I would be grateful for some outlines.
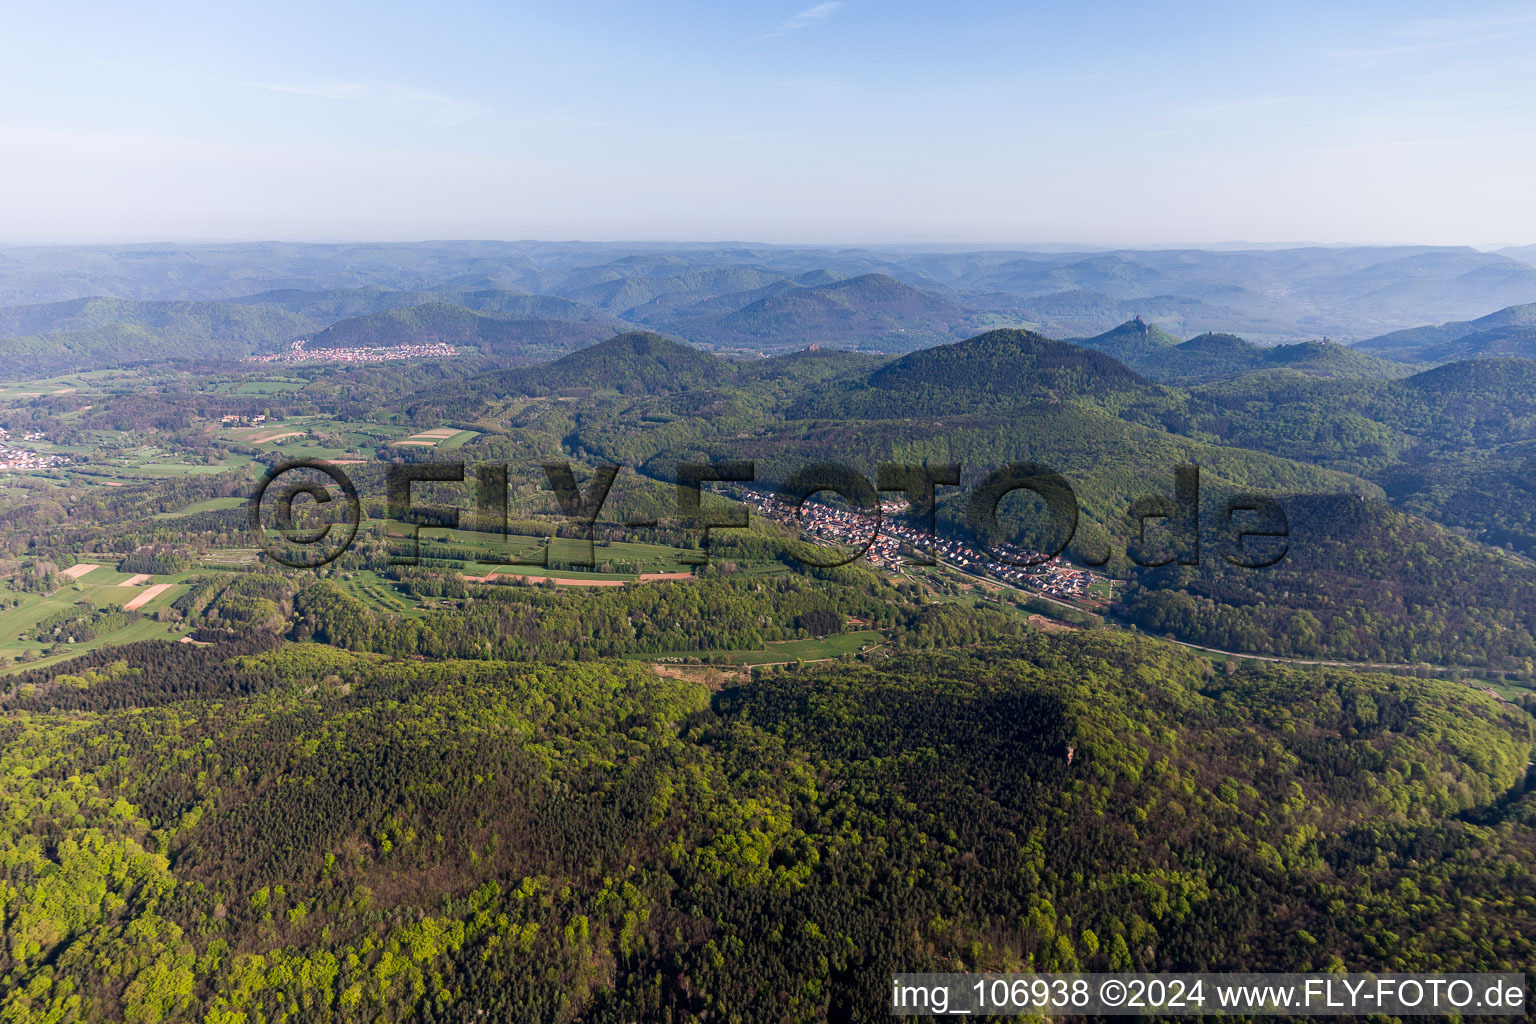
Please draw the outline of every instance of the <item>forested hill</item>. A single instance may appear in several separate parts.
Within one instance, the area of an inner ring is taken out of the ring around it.
[[[814,391],[790,411],[793,418],[851,417],[861,419],[897,419],[915,416],[952,415],[1011,408],[1042,402],[1102,401],[1157,392],[1152,384],[1111,357],[1021,330],[1006,329],[988,332],[968,340],[918,351],[878,368],[862,381],[853,381]]]
[[[0,309],[0,379],[22,379],[67,371],[172,359],[239,358],[256,351],[285,345],[315,329],[316,321],[281,309],[220,302],[144,302],[120,299],[93,298],[48,304]]]
[[[1120,361],[1128,364],[1134,359],[1149,357],[1160,349],[1170,348],[1183,343],[1181,339],[1169,333],[1153,323],[1148,323],[1139,316],[1101,334],[1088,338],[1072,338],[1067,340],[1076,345],[1105,353]]]
[[[1373,459],[1414,448],[1491,456],[1490,447],[1522,444],[1536,436],[1536,360],[1491,357],[1451,363],[1394,382],[1361,382],[1269,376],[1248,378],[1193,390],[1198,401],[1220,411],[1220,421],[1211,426],[1245,447],[1292,452],[1313,461],[1329,462],[1325,452],[1340,459]]]
[[[1171,348],[1132,360],[1130,364],[1154,379],[1171,383],[1194,384],[1237,377],[1249,373],[1272,369],[1283,369],[1320,377],[1350,379],[1391,379],[1406,376],[1409,369],[1332,342],[1319,341],[1267,347],[1258,346],[1236,336],[1227,334],[1203,334]]]
[[[1373,500],[1339,495],[1290,495],[1283,501],[1290,531],[1285,559],[1261,571],[1234,568],[1214,551],[1197,567],[1138,570],[1125,602],[1132,621],[1147,630],[1221,648],[1304,658],[1327,657],[1360,662],[1418,663],[1521,669],[1536,659],[1536,576],[1527,562],[1478,546],[1446,530]]]
[[[0,850],[6,863],[0,1010],[8,1020],[526,1022],[813,1024],[877,1020],[887,1009],[892,970],[1266,970],[1527,971],[1536,963],[1536,809],[1525,772],[1532,750],[1531,715],[1457,683],[1266,667],[1219,672],[1201,658],[1149,640],[1089,632],[765,676],[719,692],[630,663],[536,664],[387,660],[304,644],[235,659],[214,648],[181,653],[173,676],[144,644],[72,674],[29,677],[7,695],[0,731]],[[189,671],[222,684],[162,698]]]
[[[1417,374],[1404,382],[1405,389],[1412,389],[1442,415],[1450,415],[1476,413],[1479,420],[1522,418],[1536,415],[1536,360],[1517,358],[1490,358],[1456,362]]]
[[[512,393],[555,393],[576,389],[610,389],[626,394],[655,394],[718,386],[734,378],[736,364],[652,332],[632,332],[612,338],[548,364],[495,377],[493,386]]]
[[[836,349],[816,349],[808,348],[766,359],[744,362],[738,367],[737,382],[744,386],[754,380],[793,383],[806,386],[833,379],[865,376],[891,357]]]
[[[1109,354],[1137,372],[1159,382],[1190,385],[1212,382],[1266,370],[1283,369],[1320,377],[1350,379],[1390,379],[1407,376],[1410,370],[1401,364],[1374,357],[1356,349],[1322,340],[1275,346],[1259,346],[1230,333],[1204,333],[1185,342],[1138,318],[1100,335],[1084,339],[1072,339],[1073,344]]]

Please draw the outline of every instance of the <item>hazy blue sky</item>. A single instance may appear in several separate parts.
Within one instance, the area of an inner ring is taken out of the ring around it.
[[[720,2],[76,4],[63,1],[0,8],[0,241],[507,238],[1154,243],[1244,239],[1492,244],[1536,241],[1536,5],[1385,3],[1087,3]]]

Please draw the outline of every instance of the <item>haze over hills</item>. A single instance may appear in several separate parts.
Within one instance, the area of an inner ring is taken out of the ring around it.
[[[782,272],[749,266],[694,269],[664,276],[653,276],[644,272],[655,267],[639,265],[633,260],[620,260],[611,265],[576,274],[556,290],[565,297],[635,320],[650,322],[702,302],[728,297],[745,296],[732,307],[750,302],[766,289],[793,286]],[[680,261],[665,262],[664,269],[673,270]]]
[[[1529,264],[1536,265],[1536,244],[1531,245],[1508,247],[1498,250],[1500,254]]]
[[[1497,308],[1536,300],[1536,266],[1514,255],[1451,247],[1360,247],[1233,250],[1044,251],[805,247],[729,244],[471,242],[305,245],[281,243],[0,248],[0,307],[96,296],[148,300],[237,300],[249,304],[302,305],[308,314],[335,319],[430,301],[454,301],[452,293],[515,291],[576,301],[584,308],[667,331],[688,340],[731,347],[763,344],[764,324],[782,322],[831,343],[841,328],[855,345],[901,336],[890,315],[911,315],[906,334],[926,345],[992,325],[1026,325],[1055,335],[1092,336],[1137,315],[1155,318],[1175,333],[1230,332],[1261,342],[1365,338],[1418,324],[1468,319]],[[839,294],[829,286],[871,274],[892,278],[927,295],[899,294],[886,282]],[[352,299],[296,296],[291,293],[358,289]],[[543,318],[574,319],[572,314],[485,308]],[[391,300],[383,292],[415,293]]]
[[[1304,340],[1306,336],[1360,337],[1362,327],[1372,322],[1401,322],[1416,312],[1455,305],[1476,312],[1536,296],[1536,269],[1505,256],[1462,248],[1384,247],[1376,248],[1309,248],[1267,251],[1219,252],[1180,250],[1018,255],[992,263],[962,260],[924,264],[931,271],[948,270],[940,282],[958,290],[1013,294],[1020,297],[1016,308],[1028,311],[1032,299],[1071,291],[1105,296],[1114,302],[1168,296],[1200,303],[1186,310],[1191,320],[1225,318],[1229,326],[1203,324],[1195,330],[1230,330],[1282,340]]]
[[[228,301],[242,305],[271,305],[327,323],[351,317],[429,303],[446,303],[486,313],[497,313],[526,318],[602,323],[618,328],[626,327],[625,321],[577,302],[551,295],[537,295],[510,289],[400,291],[379,288],[317,290],[281,290],[240,297]]]
[[[885,274],[867,274],[808,287],[790,286],[722,315],[674,318],[668,328],[683,337],[725,348],[785,350],[819,344],[904,352],[961,337],[977,325],[980,319],[950,300],[903,283]]]
[[[975,335],[992,326],[1031,326],[1046,335],[1070,334],[1059,325],[1101,324],[1101,333],[1076,335],[1084,346],[1104,351],[1156,380],[1195,384],[1278,367],[1321,376],[1390,377],[1398,372],[1364,355],[1431,364],[1475,355],[1533,355],[1531,303],[1469,320],[1379,335],[1349,351],[1325,344],[1269,350],[1252,342],[1289,337],[1315,342],[1332,308],[1360,311],[1352,327],[1413,315],[1427,304],[1463,309],[1485,296],[1536,292],[1536,268],[1505,256],[1466,249],[1418,247],[1225,251],[977,252],[686,245],[626,246],[573,243],[438,242],[411,246],[362,245],[138,246],[0,251],[0,293],[24,287],[30,275],[72,267],[99,289],[138,292],[221,292],[280,279],[325,287],[284,287],[213,301],[96,298],[0,308],[0,350],[11,354],[9,373],[24,376],[145,359],[232,358],[285,348],[295,337],[318,337],[317,350],[348,338],[408,338],[399,315],[343,326],[341,322],[409,307],[452,306],[491,318],[479,321],[459,315],[460,326],[416,322],[418,338],[472,337],[489,354],[493,340],[463,326],[508,317],[529,321],[517,339],[500,328],[508,343],[538,345],[541,358],[632,328],[637,323],[698,346],[739,353],[795,351],[810,344],[900,353]],[[1158,319],[1161,334],[1137,336],[1125,313]],[[1165,341],[1201,326],[1206,337],[1172,346]],[[58,272],[46,276],[55,288],[82,279]],[[552,321],[596,326],[570,329]]]
[[[1506,307],[1477,319],[1406,329],[1358,342],[1354,347],[1360,351],[1403,362],[1438,363],[1488,356],[1536,357],[1536,302]]]

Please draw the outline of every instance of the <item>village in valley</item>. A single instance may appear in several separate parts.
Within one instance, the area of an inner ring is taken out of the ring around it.
[[[456,352],[453,346],[440,342],[427,342],[389,346],[369,346],[308,349],[306,345],[307,339],[297,339],[283,352],[248,357],[246,363],[318,363],[325,362],[359,364],[406,360],[452,358]]]
[[[859,557],[870,565],[897,574],[915,558],[930,559],[951,565],[969,574],[992,578],[1010,585],[1062,600],[1089,602],[1091,586],[1103,578],[1058,556],[1047,558],[1042,554],[1023,550],[1005,542],[997,552],[1010,561],[1005,562],[962,541],[930,535],[912,527],[906,515],[909,506],[902,500],[882,502],[876,535],[870,540],[870,516],[861,512],[841,510],[810,498],[797,510],[774,494],[754,489],[744,490],[744,499],[758,514],[777,522],[794,525],[817,538],[839,545],[868,546]]]
[[[70,464],[71,459],[69,455],[40,453],[16,445],[12,441],[11,433],[0,426],[0,472],[28,472],[56,468]],[[24,442],[45,441],[46,437],[42,431],[34,431],[21,434],[19,440]]]

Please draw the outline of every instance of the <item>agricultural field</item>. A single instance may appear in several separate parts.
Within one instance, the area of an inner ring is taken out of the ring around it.
[[[0,382],[0,401],[15,399],[27,399],[96,390],[101,384],[131,375],[130,371],[102,370],[69,374],[21,382],[11,381]]]
[[[480,436],[480,432],[471,430],[460,430],[459,432],[445,439],[438,447],[445,449],[451,449],[461,447]]]
[[[0,591],[0,672],[47,665],[100,647],[156,638],[175,639],[186,633],[181,627],[155,622],[154,613],[169,606],[184,592],[191,573],[171,576],[120,573],[112,563],[89,558],[59,573],[62,585],[50,595]],[[63,638],[38,639],[33,633],[43,619],[87,604],[94,609],[119,608],[140,613],[144,617],[115,630],[75,643],[64,643],[64,650],[55,655],[45,654]],[[17,658],[29,653],[35,660],[19,665]]]
[[[263,424],[220,427],[218,438],[226,443],[258,447],[268,452],[294,458],[341,459],[371,459],[376,448],[389,443],[403,431],[386,423],[349,421],[327,417],[301,415]]]
[[[79,390],[77,386],[56,386],[52,383],[40,384],[9,385],[0,390],[0,399],[16,399],[33,398],[74,393]]]
[[[241,381],[230,388],[229,393],[237,395],[263,395],[278,394],[299,390],[307,386],[310,382],[304,378],[274,377],[262,379]]]
[[[72,374],[64,376],[24,382],[0,382],[0,400],[15,398],[27,398],[60,393],[68,393],[80,390],[84,386],[82,379],[90,374]]]
[[[232,432],[230,439],[251,444],[262,444],[279,442],[295,436],[303,436],[308,429],[296,423],[285,423],[268,424],[236,430]]]
[[[248,569],[260,566],[263,554],[259,548],[215,548],[198,557],[200,567],[210,569],[226,568],[237,569]]]
[[[1468,685],[1492,690],[1503,699],[1513,701],[1519,701],[1536,693],[1536,686],[1527,685],[1522,682],[1512,682],[1505,680],[1488,680],[1469,678],[1464,680]]]
[[[372,570],[359,570],[341,573],[336,581],[346,593],[364,603],[374,610],[405,616],[415,617],[421,615],[421,605],[413,598],[402,593],[391,580]]]
[[[147,640],[177,640],[187,632],[174,625],[162,624],[147,616],[107,636],[68,646],[68,650],[60,654],[43,655],[28,663],[19,663],[14,660],[24,650],[41,651],[42,646],[0,642],[0,676],[57,664],[104,646],[117,646]]]
[[[459,447],[478,436],[480,432],[449,427],[421,431],[393,443],[399,446],[429,447],[449,449]]]
[[[247,465],[253,460],[247,455],[227,453],[211,461],[202,456],[137,441],[132,434],[96,431],[85,442],[62,444],[45,441],[12,441],[11,445],[43,455],[65,455],[71,458],[69,464],[14,474],[16,478],[53,481],[59,485],[124,485],[130,483],[215,474]]]
[[[0,381],[0,403],[13,401],[25,403],[34,399],[71,394],[88,395],[115,392],[143,386],[146,380],[164,378],[164,374],[143,371],[136,369],[105,369],[78,372],[27,381]]]
[[[296,375],[266,373],[262,374],[238,374],[203,377],[191,381],[194,388],[202,394],[238,397],[285,396],[301,390],[313,383],[310,379]]]

